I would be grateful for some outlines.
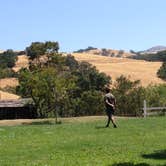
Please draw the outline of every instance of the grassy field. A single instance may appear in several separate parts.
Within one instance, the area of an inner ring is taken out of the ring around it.
[[[13,166],[17,165],[24,166],[74,166],[82,165],[91,166],[128,166],[132,165],[137,166],[162,166],[166,165],[166,117],[158,117],[154,118],[141,119],[131,118],[121,118],[117,120],[119,128],[104,128],[105,118],[93,120],[78,120],[69,121],[65,120],[61,125],[47,124],[46,120],[44,125],[38,122],[31,125],[5,126],[0,126],[0,166]]]

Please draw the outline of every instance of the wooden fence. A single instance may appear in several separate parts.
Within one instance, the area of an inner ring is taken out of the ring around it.
[[[159,114],[157,113],[159,112],[147,112],[150,110],[165,110],[166,108],[166,107],[147,107],[147,104],[145,99],[144,101],[143,114],[143,115],[145,118],[149,115]]]

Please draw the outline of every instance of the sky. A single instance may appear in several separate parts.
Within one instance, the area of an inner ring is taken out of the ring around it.
[[[0,0],[0,50],[12,49],[15,50],[23,50],[33,42],[40,41],[40,42],[51,41],[58,41],[60,46],[60,51],[65,52],[70,52],[86,48],[89,46],[100,48],[104,48],[140,51],[145,50],[153,46],[160,45],[166,46],[166,0],[4,0]]]

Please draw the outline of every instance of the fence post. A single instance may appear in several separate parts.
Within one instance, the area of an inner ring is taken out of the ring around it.
[[[143,105],[144,105],[143,109],[144,113],[143,114],[145,119],[147,115],[147,109],[146,100],[144,100]]]
[[[1,78],[0,80],[0,89],[1,87]],[[1,99],[1,90],[0,92],[0,101]]]

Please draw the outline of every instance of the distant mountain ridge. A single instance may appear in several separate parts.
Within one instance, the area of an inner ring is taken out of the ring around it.
[[[166,50],[166,46],[162,46],[158,45],[159,46],[155,46],[148,49],[144,51],[141,51],[141,53],[146,53],[151,54],[149,53],[154,53],[154,54],[159,52],[162,51]]]

